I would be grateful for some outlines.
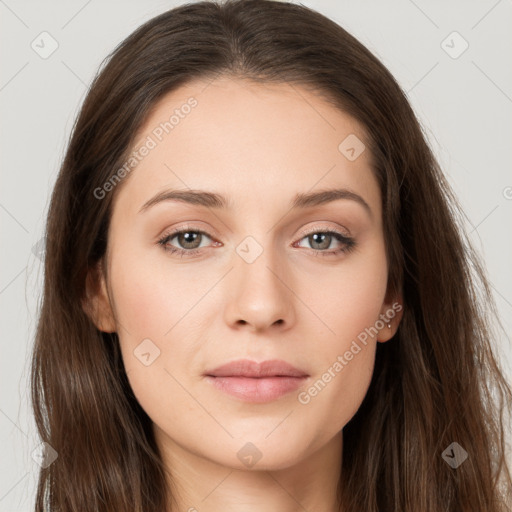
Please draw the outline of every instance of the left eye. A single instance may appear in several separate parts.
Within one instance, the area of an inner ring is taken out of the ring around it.
[[[321,247],[315,247],[318,249],[328,249],[330,246],[332,241],[336,240],[340,242],[345,240],[345,237],[343,237],[339,234],[335,232],[329,231],[326,232],[319,231],[312,233],[307,235],[300,240],[306,239],[311,244],[317,244]],[[315,248],[314,246],[310,248]]]
[[[307,239],[310,244],[316,244],[321,247],[310,247],[318,254],[325,256],[331,255],[339,253],[348,252],[355,247],[355,240],[336,231],[322,231],[318,230],[310,233],[303,237],[301,240]],[[331,250],[327,250],[330,246],[333,239],[339,243],[341,247]]]

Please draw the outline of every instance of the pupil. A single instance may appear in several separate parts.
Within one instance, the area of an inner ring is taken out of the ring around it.
[[[325,240],[327,236],[327,238],[331,235],[328,235],[324,233],[320,233],[320,234],[317,233],[312,235],[313,241],[315,243],[319,243],[321,247],[319,248],[325,248],[329,246],[329,244],[328,242],[326,246],[325,244]]]
[[[190,232],[186,232],[181,234],[182,239],[184,239],[184,242],[180,242],[186,247],[189,247],[185,244],[193,244],[195,240],[199,235],[199,233]]]

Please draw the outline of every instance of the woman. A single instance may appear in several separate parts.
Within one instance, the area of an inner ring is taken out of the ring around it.
[[[187,4],[164,13],[142,25],[113,52],[91,87],[75,125],[53,194],[48,220],[44,295],[33,358],[32,388],[35,417],[41,437],[59,456],[40,473],[36,510],[153,511],[277,510],[356,511],[509,511],[512,484],[505,458],[504,412],[510,410],[511,392],[492,351],[488,313],[493,311],[491,294],[482,268],[459,227],[455,201],[406,98],[393,77],[370,52],[336,23],[305,7],[282,2],[249,0]]]

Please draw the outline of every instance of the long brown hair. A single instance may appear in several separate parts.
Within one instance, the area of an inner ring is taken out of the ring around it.
[[[133,395],[124,370],[117,335],[99,332],[83,309],[87,278],[105,254],[113,198],[123,183],[99,200],[93,191],[107,183],[129,155],[134,136],[159,98],[189,81],[226,75],[267,83],[291,83],[312,89],[332,104],[357,119],[366,130],[383,201],[383,218],[389,266],[389,294],[401,294],[404,306],[402,321],[393,340],[378,345],[373,379],[361,407],[345,427],[339,496],[345,510],[368,512],[389,511],[503,512],[510,509],[512,481],[506,461],[505,428],[512,401],[511,389],[499,367],[492,343],[496,314],[486,276],[460,225],[461,211],[427,143],[407,98],[389,71],[363,45],[333,21],[302,5],[264,0],[238,0],[221,3],[199,2],[174,8],[146,22],[115,49],[95,77],[74,126],[54,189],[47,221],[44,289],[32,360],[31,389],[35,418],[40,437],[59,454],[55,461],[40,471],[35,510],[114,512],[164,512],[173,499],[166,485],[166,471],[152,434],[151,421]],[[447,462],[461,446],[469,457],[455,469]]]

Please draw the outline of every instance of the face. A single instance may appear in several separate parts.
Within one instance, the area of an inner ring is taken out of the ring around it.
[[[300,462],[332,441],[357,411],[368,389],[373,372],[376,343],[388,340],[397,329],[398,309],[385,300],[388,269],[382,223],[381,194],[372,170],[364,130],[354,119],[325,102],[318,94],[290,84],[264,85],[224,77],[211,82],[193,82],[170,93],[159,102],[139,132],[134,149],[141,158],[136,167],[126,174],[115,195],[106,256],[107,276],[97,297],[98,313],[94,321],[101,330],[118,332],[125,367],[135,396],[154,423],[155,438],[169,452],[175,448],[232,468],[248,467],[246,454],[260,457],[257,468],[278,469]],[[271,377],[264,379],[205,376],[220,366],[239,359],[254,361],[282,360],[299,370],[306,377]],[[188,192],[186,196],[165,197],[169,191]],[[195,197],[190,191],[216,194]],[[317,195],[334,189],[337,193]]]

